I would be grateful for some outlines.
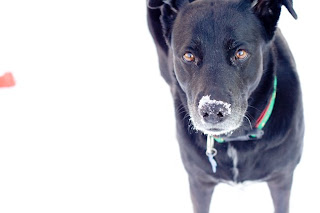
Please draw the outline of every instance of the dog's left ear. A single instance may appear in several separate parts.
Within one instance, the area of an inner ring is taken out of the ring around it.
[[[282,4],[283,5],[284,5],[295,19],[297,19],[297,15],[293,8],[292,0],[250,0],[252,9],[264,26],[266,30],[267,35],[267,39],[271,40],[273,36],[276,29],[277,22],[278,22],[281,11]]]
[[[151,9],[157,9],[161,7],[164,3],[164,1],[162,0],[147,0],[147,7]]]
[[[170,44],[173,24],[180,9],[186,5],[194,1],[195,0],[147,0],[147,4],[149,9],[155,10],[159,10],[161,14],[159,18],[162,26],[163,34],[164,37],[168,45],[169,44]]]
[[[161,6],[165,4],[169,5],[172,9],[178,11],[182,6],[196,0],[147,0],[147,6],[151,9],[157,9],[161,7]]]

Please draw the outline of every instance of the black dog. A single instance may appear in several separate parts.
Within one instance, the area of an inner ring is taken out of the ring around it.
[[[304,129],[302,100],[298,76],[296,72],[294,60],[285,40],[277,26],[282,4],[286,7],[295,19],[297,17],[290,0],[216,0],[148,0],[148,24],[157,48],[161,73],[171,89],[175,104],[177,125],[177,134],[183,162],[189,176],[190,188],[195,213],[208,213],[212,194],[215,186],[221,182],[266,181],[270,189],[276,213],[285,213],[289,211],[289,200],[294,170],[300,159],[302,151]]]

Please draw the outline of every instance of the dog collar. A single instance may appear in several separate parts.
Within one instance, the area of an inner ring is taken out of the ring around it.
[[[254,140],[262,138],[264,131],[262,130],[264,126],[265,126],[271,115],[274,107],[276,95],[277,83],[277,77],[275,76],[274,78],[273,91],[271,96],[266,107],[260,115],[257,120],[255,124],[253,129],[249,131],[244,135],[235,137],[229,137],[225,138],[217,137],[213,135],[207,135],[207,146],[206,155],[207,155],[212,167],[213,172],[215,173],[216,171],[217,164],[214,158],[217,154],[217,150],[213,147],[215,142],[221,143],[233,141],[243,141]]]

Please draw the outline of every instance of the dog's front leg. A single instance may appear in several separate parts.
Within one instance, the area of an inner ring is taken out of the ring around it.
[[[291,188],[292,184],[293,174],[285,174],[269,181],[268,180],[268,184],[271,194],[275,210],[275,213],[288,213],[289,211],[289,204]]]
[[[212,195],[214,188],[217,184],[214,184],[216,183],[209,181],[201,179],[203,178],[189,176],[189,182],[190,186],[191,198],[193,203],[194,213],[209,213],[210,204]]]

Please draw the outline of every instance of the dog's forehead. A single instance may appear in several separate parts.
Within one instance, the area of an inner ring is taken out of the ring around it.
[[[236,0],[231,0],[227,1],[196,1],[188,5],[179,12],[174,26],[173,32],[176,39],[182,41],[189,38],[193,38],[198,37],[199,40],[204,40],[202,37],[222,39],[226,39],[224,37],[232,36],[237,37],[237,34],[244,36],[248,33],[250,37],[250,21],[247,17],[251,15],[249,11],[239,10],[239,2]],[[174,42],[179,45],[179,41]]]
[[[244,17],[243,14],[242,10],[239,10],[239,3],[237,0],[215,1],[209,1],[202,0],[198,1],[195,1],[187,5],[178,13],[178,16],[186,22],[192,23],[199,22],[207,20],[209,20],[214,21],[212,22],[218,21],[222,24],[229,19],[233,19],[235,18],[239,19]],[[224,21],[219,21],[219,19],[224,19]]]

